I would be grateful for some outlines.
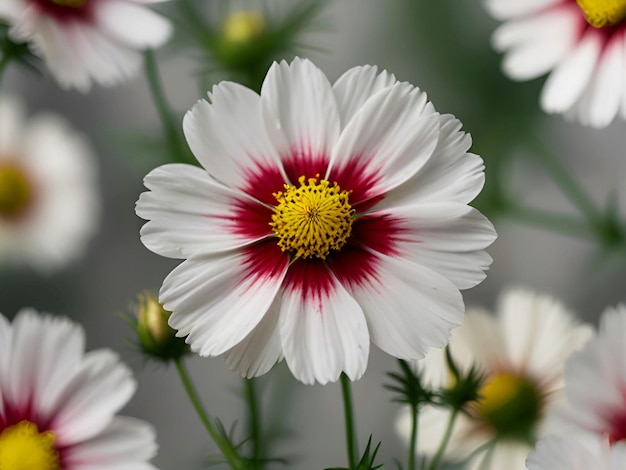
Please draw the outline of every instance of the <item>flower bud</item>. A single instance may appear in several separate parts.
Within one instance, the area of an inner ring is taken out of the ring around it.
[[[184,342],[184,338],[176,337],[176,331],[169,326],[168,321],[171,312],[165,310],[159,302],[155,294],[149,291],[145,291],[137,295],[139,302],[136,307],[136,322],[135,329],[138,336],[140,346],[144,353],[152,357],[165,361],[179,358],[189,352],[188,345]]]
[[[239,11],[230,14],[226,17],[222,26],[222,34],[225,41],[234,44],[239,44],[252,43],[259,37],[263,35],[266,29],[265,21],[261,13],[256,11]]]

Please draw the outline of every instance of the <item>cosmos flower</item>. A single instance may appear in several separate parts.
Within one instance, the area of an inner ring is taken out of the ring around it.
[[[200,356],[224,355],[229,365],[247,377],[263,374],[284,357],[294,376],[304,383],[336,381],[342,372],[355,381],[366,370],[370,341],[393,356],[408,359],[422,358],[428,347],[440,347],[447,343],[451,329],[462,323],[464,307],[460,291],[482,282],[491,260],[484,250],[496,238],[491,222],[467,204],[480,192],[484,181],[483,160],[468,152],[471,142],[454,116],[437,114],[422,91],[370,66],[349,69],[332,87],[325,75],[308,60],[297,60],[272,64],[259,94],[233,82],[216,84],[207,101],[199,101],[184,118],[183,127],[191,150],[204,168],[175,164],[159,167],[145,177],[148,190],[140,196],[136,213],[147,221],[140,234],[146,247],[163,256],[186,259],[164,280],[159,299],[172,314],[169,322]]]
[[[147,462],[156,452],[154,433],[150,425],[137,419],[115,415],[133,395],[136,385],[130,371],[112,351],[104,349],[85,353],[85,336],[82,327],[66,319],[52,317],[25,309],[18,313],[12,324],[0,314],[0,469],[72,470],[115,470],[122,469],[147,470],[156,468]]]
[[[158,2],[163,0],[0,0],[0,20],[4,19],[11,27],[9,34],[14,40],[29,42],[34,52],[43,58],[56,81],[64,88],[74,88],[84,92],[89,91],[93,82],[106,86],[111,86],[131,77],[139,70],[142,58],[140,53],[142,49],[159,47],[169,38],[172,29],[169,21],[147,8],[145,4]]]
[[[596,434],[605,438],[611,443],[626,442],[626,305],[622,304],[615,308],[608,308],[600,318],[599,333],[581,350],[568,360],[565,371],[565,391],[567,402],[564,408],[556,411],[555,418],[568,428],[568,433],[577,431]]]
[[[454,460],[469,460],[466,468],[480,470],[525,469],[524,462],[536,439],[547,431],[546,411],[558,401],[563,384],[564,361],[592,335],[591,327],[577,323],[574,318],[560,303],[549,297],[522,290],[511,290],[501,296],[495,317],[481,310],[468,311],[463,325],[453,333],[449,346],[454,361],[461,369],[468,369],[474,363],[486,376],[486,381],[479,392],[482,398],[457,416],[448,448],[447,457]],[[418,449],[428,455],[436,452],[446,428],[450,410],[427,405],[420,411]],[[443,351],[431,351],[419,365],[429,386],[435,389],[447,388],[452,375],[448,369]],[[404,409],[396,423],[400,434],[408,439],[411,427],[411,415]]]
[[[99,201],[97,193],[95,160],[85,140],[74,132],[60,116],[49,114],[41,114],[27,121],[20,103],[12,98],[0,95],[0,263],[30,266],[42,272],[49,272],[62,267],[82,253],[96,226],[99,210]]]
[[[505,22],[493,34],[493,45],[498,51],[505,52],[503,71],[510,77],[517,80],[529,80],[549,73],[541,95],[541,106],[547,113],[565,113],[567,117],[588,126],[604,127],[610,124],[618,114],[626,120],[626,14],[626,1],[616,0],[485,0],[487,10],[496,18]]]
[[[528,458],[526,463],[528,470],[622,470],[626,461],[626,442],[611,446],[607,440],[597,436],[574,437],[556,436],[551,436],[539,440],[535,450]]]

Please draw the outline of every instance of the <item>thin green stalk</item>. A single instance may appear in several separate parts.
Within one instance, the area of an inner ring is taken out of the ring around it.
[[[192,380],[182,359],[178,358],[175,362],[177,370],[189,398],[194,408],[206,430],[222,453],[233,470],[245,470],[246,466],[239,456],[236,450],[228,440],[215,428],[208,415],[196,390]]]
[[[344,411],[346,431],[346,440],[349,468],[352,470],[356,469],[359,454],[357,437],[354,420],[354,416],[351,392],[351,381],[343,372],[341,375],[341,383],[344,407]]]
[[[407,462],[407,470],[416,470],[415,462],[416,454],[417,443],[418,433],[418,427],[419,409],[417,405],[411,405],[412,423],[411,435],[410,439],[409,448],[409,452]]]
[[[252,441],[252,456],[254,468],[259,469],[263,468],[262,460],[263,456],[262,452],[263,450],[259,411],[257,395],[256,383],[255,379],[243,379],[244,381],[246,399],[248,406],[248,428],[250,432]]]
[[[147,49],[144,54],[144,68],[152,98],[160,118],[167,144],[169,153],[173,161],[185,163],[193,163],[193,159],[190,159],[189,152],[180,132],[180,124],[175,120],[169,105],[163,88],[156,61],[153,50]]]
[[[429,470],[437,470],[439,467],[442,458],[449,443],[457,416],[460,410],[456,409],[453,409],[450,415],[445,433],[436,454],[435,455],[429,466]]]
[[[554,154],[544,141],[536,136],[531,142],[532,148],[536,150],[539,155],[536,155],[538,161],[546,170],[563,193],[577,208],[585,217],[591,226],[598,231],[603,231],[604,223],[604,218],[601,212],[596,208],[595,204],[592,200],[569,173],[566,168],[562,163]]]

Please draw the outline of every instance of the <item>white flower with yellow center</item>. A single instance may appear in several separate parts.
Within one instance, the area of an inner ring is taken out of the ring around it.
[[[96,172],[95,161],[85,140],[73,131],[60,116],[43,113],[27,121],[19,102],[11,98],[0,95],[0,264],[28,265],[42,272],[48,272],[63,266],[80,255],[84,250],[86,242],[95,230],[99,209],[99,202],[96,190]]]
[[[84,92],[89,91],[93,82],[103,86],[111,86],[131,77],[139,70],[142,59],[140,51],[147,48],[158,48],[169,38],[172,29],[170,22],[148,8],[146,4],[158,2],[164,0],[0,0],[0,19],[8,22],[10,26],[9,34],[14,40],[30,42],[35,53],[43,58],[56,81],[64,88],[74,88]]]
[[[477,310],[468,311],[463,325],[453,333],[449,346],[452,357],[461,370],[468,370],[474,363],[486,376],[486,381],[480,392],[482,398],[458,415],[447,450],[447,457],[454,460],[467,460],[467,468],[478,470],[516,470],[525,468],[524,462],[538,436],[544,434],[546,410],[554,404],[562,387],[564,361],[592,335],[591,327],[577,323],[561,304],[549,297],[521,290],[511,290],[501,297],[495,317],[485,312]],[[418,450],[432,455],[438,448],[448,422],[449,410],[428,406],[420,410]],[[448,369],[443,351],[432,351],[418,365],[423,372],[427,384],[434,389],[449,388],[452,375]],[[410,437],[411,413],[404,409],[397,422],[399,433],[406,438]]]
[[[467,205],[480,191],[484,183],[483,161],[468,151],[471,141],[453,116],[437,114],[422,91],[370,66],[352,68],[331,85],[325,75],[308,60],[274,63],[265,79],[260,95],[236,83],[224,82],[214,87],[207,101],[199,101],[186,116],[182,125],[191,149],[204,169],[186,165],[164,165],[145,177],[146,191],[137,202],[137,214],[148,221],[141,230],[143,244],[160,255],[185,259],[164,281],[159,299],[172,314],[169,323],[203,357],[224,354],[230,366],[246,376],[262,375],[284,356],[293,374],[304,383],[335,381],[343,371],[354,381],[365,372],[371,341],[391,355],[406,359],[420,359],[428,348],[446,345],[451,329],[462,323],[464,307],[460,291],[482,282],[491,260],[485,250],[496,237],[489,220]]]
[[[110,350],[99,350],[85,353],[85,336],[82,327],[66,319],[43,315],[25,309],[18,314],[11,324],[0,314],[0,470],[117,470],[121,469],[150,470],[156,468],[148,462],[156,453],[155,432],[147,422],[115,414],[129,401],[136,387],[130,370],[120,362],[118,356]]]
[[[527,469],[532,470],[623,470],[626,466],[626,443],[622,443],[612,446],[607,439],[597,436],[588,436],[552,436],[541,439],[537,442],[536,449],[528,458],[526,462]]]
[[[493,33],[494,48],[504,53],[503,70],[508,76],[517,80],[528,80],[549,73],[541,95],[541,106],[547,113],[562,113],[584,125],[596,127],[604,127],[610,124],[617,115],[626,120],[626,0],[485,0],[487,10],[496,18],[506,22]]]

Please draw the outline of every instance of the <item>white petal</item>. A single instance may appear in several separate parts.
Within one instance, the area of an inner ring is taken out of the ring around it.
[[[376,208],[384,208],[421,202],[457,202],[466,204],[475,198],[484,185],[484,163],[480,157],[467,152],[471,145],[471,136],[461,131],[461,123],[451,115],[441,115],[440,120],[441,125],[437,146],[433,152],[432,156],[414,176],[403,184],[386,194],[384,199],[377,204]]]
[[[528,15],[545,9],[562,1],[563,0],[524,0],[520,1],[506,0],[485,0],[485,6],[488,12],[494,17],[501,20]]]
[[[72,446],[65,450],[64,459],[72,470],[108,470],[127,469],[146,470],[156,468],[146,462],[156,454],[155,432],[149,424],[143,421],[123,416],[116,416],[108,426],[96,436],[90,439]]]
[[[379,91],[396,83],[396,79],[394,75],[384,70],[379,73],[377,67],[368,65],[351,68],[343,74],[333,85],[333,92],[337,100],[340,114],[342,127],[344,127],[369,98]]]
[[[231,369],[236,371],[248,378],[259,376],[264,374],[270,370],[274,365],[282,359],[282,349],[278,326],[279,312],[281,297],[277,296],[274,302],[263,318],[251,333],[243,340],[224,354],[226,362]]]
[[[601,50],[603,40],[599,32],[588,31],[577,47],[568,55],[548,77],[541,94],[541,106],[547,113],[557,113],[566,111],[579,99],[592,76]]]
[[[459,291],[450,281],[428,268],[415,263],[378,254],[379,260],[376,267],[376,275],[367,280],[349,286],[349,289],[362,307],[365,314],[372,342],[386,352],[398,358],[409,360],[421,359],[426,353],[429,347],[441,347],[448,343],[452,329],[462,324],[464,309],[463,301]]]
[[[609,467],[606,456],[609,447],[608,442],[599,437],[593,436],[552,436],[538,440],[535,451],[527,457],[526,465],[529,470],[569,470],[573,469],[606,470],[617,470],[621,467]]]
[[[336,176],[346,172],[354,172],[349,169],[356,165],[360,173],[359,180],[372,180],[372,186],[365,194],[366,198],[378,196],[400,185],[417,172],[431,157],[437,145],[439,134],[439,115],[434,112],[424,93],[407,83],[398,83],[379,92],[363,105],[346,126],[332,152],[329,179],[344,179]]]
[[[99,28],[116,40],[130,47],[138,49],[159,47],[168,39],[172,31],[172,24],[160,15],[147,8],[132,2],[121,0],[109,0],[100,3],[94,8],[95,20]]]
[[[129,369],[119,361],[118,355],[109,350],[99,350],[90,352],[85,355],[79,372],[75,374],[59,395],[57,407],[51,426],[56,436],[56,443],[60,446],[65,446],[84,441],[100,433],[111,421],[113,417],[128,401],[136,389],[136,384]]]
[[[286,289],[283,295],[279,323],[283,352],[288,366],[295,378],[306,384],[334,382],[343,371],[352,381],[359,379],[366,370],[369,351],[369,339],[367,326],[361,308],[354,299],[328,271],[328,280],[308,279],[308,274],[304,272],[302,281]]]
[[[622,119],[626,119],[626,80],[622,81],[621,102],[621,110],[620,115]],[[626,50],[626,30],[623,31],[622,38],[622,47],[625,52]],[[623,61],[624,66],[622,72],[621,72],[623,77],[626,77],[626,60]]]
[[[209,96],[211,104],[201,99],[183,118],[183,129],[190,148],[198,160],[211,175],[227,186],[240,188],[246,183],[251,174],[269,168],[282,171],[279,154],[267,133],[261,111],[261,99],[258,94],[240,84],[229,82],[222,82],[214,86]]]
[[[163,256],[175,258],[187,258],[196,253],[204,253],[229,250],[251,243],[264,236],[260,234],[240,233],[245,222],[244,215],[253,215],[266,209],[257,202],[216,182],[202,169],[190,165],[170,164],[156,168],[145,177],[144,184],[151,191],[142,193],[138,201],[136,211],[138,216],[149,221],[141,228],[141,240],[147,248]],[[239,211],[245,200],[248,205],[258,206],[257,210],[250,208],[246,211]],[[266,235],[271,231],[267,222]]]
[[[503,70],[509,77],[519,80],[528,80],[544,74],[556,66],[575,46],[580,38],[581,30],[580,11],[576,5],[568,4],[528,17],[504,23],[494,32],[492,40],[495,49],[501,51],[509,50],[503,61]]]
[[[278,132],[285,135],[284,145],[289,146],[279,148],[282,154],[302,153],[306,157],[317,158],[330,155],[332,146],[339,136],[340,130],[340,119],[336,101],[327,78],[322,71],[307,59],[296,58],[289,64],[284,61],[271,66],[263,83],[261,93],[263,110],[268,130],[274,134]]]
[[[621,37],[615,35],[606,45],[600,57],[595,75],[580,102],[575,105],[578,110],[578,120],[584,125],[600,128],[608,126],[613,120],[617,114],[621,103],[625,77],[623,73],[626,66],[626,47]]]
[[[563,366],[567,358],[584,344],[592,335],[591,326],[579,324],[574,317],[561,303],[550,297],[522,290],[511,290],[500,298],[498,309],[504,343],[506,344],[506,355],[513,367],[526,372],[540,381],[543,390],[551,390],[562,385]]]
[[[250,249],[255,253],[200,254],[193,256],[174,269],[165,279],[160,292],[160,300],[166,309],[173,312],[168,323],[177,330],[179,336],[188,336],[187,341],[193,350],[203,356],[214,356],[224,353],[246,338],[267,313],[277,294],[288,267],[288,259],[276,248],[277,253],[266,253],[255,248]]]

